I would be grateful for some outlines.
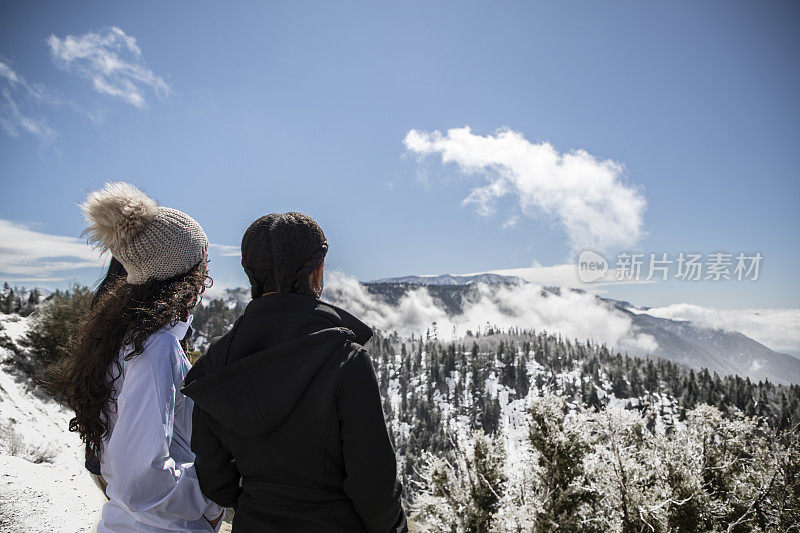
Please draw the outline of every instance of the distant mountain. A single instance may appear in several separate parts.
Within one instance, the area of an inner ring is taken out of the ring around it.
[[[641,351],[628,354],[643,357],[656,356],[696,368],[706,368],[721,375],[735,374],[757,380],[767,379],[779,383],[800,383],[800,360],[790,355],[777,352],[758,342],[738,332],[702,327],[689,322],[655,317],[647,314],[645,309],[635,309],[629,303],[597,297],[599,301],[629,317],[637,332],[653,336],[659,347],[651,353]],[[475,283],[497,284],[527,283],[521,280],[492,274],[475,276],[411,276],[378,280],[364,284],[367,291],[376,296],[390,306],[396,306],[407,292],[424,286],[431,298],[451,316],[461,314],[466,302],[475,302],[480,295]],[[557,294],[561,291],[575,289],[543,288],[542,294]],[[451,283],[459,278],[471,281],[468,283]],[[426,280],[424,284],[407,280]]]
[[[612,300],[606,300],[631,318],[634,325],[640,332],[653,336],[658,345],[657,356],[694,367],[705,367],[722,375],[733,374],[759,379],[767,378],[774,382],[791,383],[800,383],[800,360],[790,355],[777,352],[741,333],[698,326],[690,322],[654,317],[644,312],[633,313],[629,309]]]
[[[0,285],[0,298],[3,298],[7,296],[9,291],[13,291],[20,299],[27,300],[32,292],[36,291],[40,300],[44,300],[50,297],[54,292],[44,287],[33,287],[29,288],[23,287],[13,287],[5,285],[5,286]]]
[[[396,284],[425,285],[444,285],[448,286],[465,285],[469,285],[477,283],[494,284],[515,284],[524,283],[524,280],[515,276],[507,276],[489,273],[484,273],[468,276],[452,275],[446,274],[442,275],[420,276],[407,276],[391,278],[383,278],[364,283],[365,285],[376,284]]]

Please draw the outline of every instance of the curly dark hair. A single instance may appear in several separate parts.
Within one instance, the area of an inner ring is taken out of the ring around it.
[[[47,388],[76,413],[69,423],[69,430],[78,433],[86,445],[87,455],[99,460],[103,439],[108,436],[108,416],[111,409],[116,407],[113,394],[115,382],[120,376],[123,368],[118,354],[124,346],[132,346],[132,350],[125,358],[130,359],[142,353],[147,338],[164,327],[186,319],[190,309],[198,304],[202,294],[211,284],[205,259],[186,273],[166,280],[151,280],[143,284],[128,284],[124,276],[115,278],[105,290],[100,291],[90,310],[83,316],[70,344],[69,355],[61,360],[51,371]]]
[[[323,262],[328,249],[328,244],[324,233],[318,224],[310,217],[302,213],[290,212],[285,214],[273,213],[262,217],[252,223],[243,236],[241,247],[242,257],[242,266],[250,281],[252,298],[257,298],[268,292],[283,292],[315,295],[309,283],[309,275]]]

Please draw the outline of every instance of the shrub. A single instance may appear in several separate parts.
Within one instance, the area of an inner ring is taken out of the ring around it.
[[[22,343],[37,362],[44,367],[50,366],[66,355],[70,338],[83,314],[88,310],[93,294],[88,287],[76,284],[72,289],[64,292],[58,291],[32,316],[32,321],[28,332]]]
[[[13,425],[10,423],[0,427],[0,449],[4,449],[9,455],[21,458],[37,464],[44,463],[53,463],[58,454],[57,448],[50,444],[46,444],[30,445],[26,443],[22,435],[14,429]]]

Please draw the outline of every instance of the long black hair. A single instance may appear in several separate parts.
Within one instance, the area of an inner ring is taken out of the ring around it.
[[[243,236],[241,248],[242,254],[242,265],[251,285],[251,294],[254,299],[268,292],[281,292],[296,293],[314,296],[315,292],[310,285],[309,276],[323,262],[328,249],[327,240],[320,226],[310,217],[301,213],[291,212],[285,214],[273,213],[262,217],[252,223]]]
[[[96,287],[94,295],[90,304],[90,309],[93,309],[97,304],[120,279],[127,277],[127,272],[125,268],[119,260],[112,256],[109,266],[104,277]],[[85,456],[85,466],[87,470],[93,474],[100,476],[101,474],[100,460],[91,452],[87,446]]]
[[[110,289],[118,280],[127,276],[127,272],[125,268],[119,260],[112,256],[108,269],[104,277],[95,290],[95,293],[89,307],[93,308],[97,303]]]

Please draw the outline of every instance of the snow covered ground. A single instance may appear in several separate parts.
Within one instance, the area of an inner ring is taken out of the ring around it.
[[[102,506],[105,499],[99,489],[94,485],[85,471],[81,472],[72,466],[64,466],[56,464],[35,464],[24,458],[2,454],[0,460],[0,532],[78,532],[93,531],[99,519]]]
[[[78,436],[66,430],[70,414],[55,402],[39,392],[25,375],[13,365],[14,355],[10,349],[0,348],[0,473],[0,532],[80,532],[93,530],[100,517],[100,511],[105,499],[83,468],[82,447]],[[2,315],[0,322],[3,327],[1,333],[17,344],[27,329],[27,319]]]
[[[4,442],[6,451],[11,440],[16,439],[17,443],[23,445],[29,455],[48,455],[51,462],[65,466],[83,465],[83,453],[79,438],[66,430],[71,416],[68,411],[39,391],[27,376],[13,365],[14,354],[6,348],[0,348],[0,427],[3,435],[0,441]],[[23,318],[13,322],[6,316],[1,316],[0,321],[4,328],[4,332],[16,345],[24,334],[27,320]]]

